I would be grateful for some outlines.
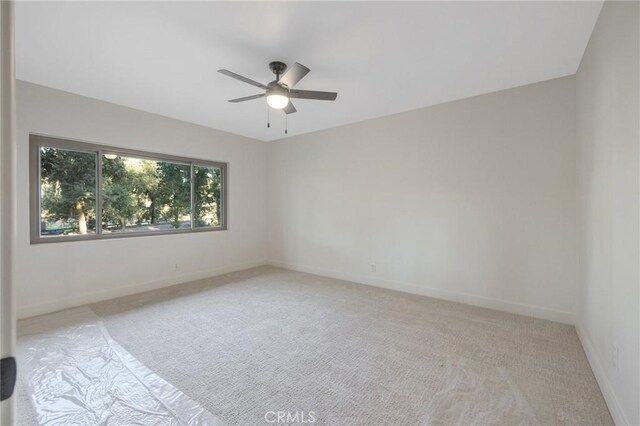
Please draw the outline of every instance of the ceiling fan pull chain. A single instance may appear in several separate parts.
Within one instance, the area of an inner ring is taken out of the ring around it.
[[[270,128],[270,118],[269,109],[270,109],[268,104],[266,104],[267,110],[267,128]]]
[[[288,132],[288,117],[289,116],[285,115],[285,132],[283,133],[287,134]]]

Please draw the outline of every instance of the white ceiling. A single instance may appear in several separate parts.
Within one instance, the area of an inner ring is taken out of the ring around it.
[[[270,130],[266,128],[266,107],[264,99],[237,104],[227,103],[228,99],[259,93],[258,89],[215,72],[223,67],[266,84],[274,78],[267,65],[272,59],[291,64],[296,61],[312,69],[297,87],[301,89],[338,91],[336,102],[296,100],[297,113],[289,116],[289,136],[318,130],[562,76],[575,73],[603,3],[571,1],[567,2],[234,2],[21,2],[16,7],[17,75],[19,79],[263,140],[284,138],[284,113],[272,109]]]

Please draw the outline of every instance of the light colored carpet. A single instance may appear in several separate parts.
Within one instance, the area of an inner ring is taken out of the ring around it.
[[[551,322],[270,267],[262,267],[89,306],[101,317],[112,337],[137,359],[227,424],[265,424],[265,413],[279,411],[313,413],[317,424],[357,425],[408,424],[550,424],[602,425],[613,423],[573,327]],[[29,424],[30,409],[23,394],[19,401],[22,424]]]

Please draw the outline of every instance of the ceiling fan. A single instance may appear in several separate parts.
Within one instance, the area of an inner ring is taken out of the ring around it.
[[[334,92],[313,91],[292,89],[296,84],[310,72],[310,69],[296,62],[287,71],[287,66],[284,62],[274,61],[269,64],[269,67],[276,76],[275,80],[265,85],[248,78],[224,69],[217,70],[223,74],[265,90],[265,93],[228,100],[230,102],[237,103],[260,98],[265,97],[269,106],[275,109],[281,109],[287,114],[295,113],[297,111],[290,99],[306,99],[332,101],[336,99],[338,93]]]

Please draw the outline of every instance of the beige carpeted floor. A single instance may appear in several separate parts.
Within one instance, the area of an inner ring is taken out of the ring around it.
[[[486,424],[554,424],[595,425],[613,423],[573,327],[561,324],[270,267],[262,267],[89,306],[103,320],[113,338],[137,359],[227,424],[265,424],[265,413],[283,411],[315,418],[315,424],[349,425]],[[18,400],[23,425],[33,421],[32,408],[24,394]]]

